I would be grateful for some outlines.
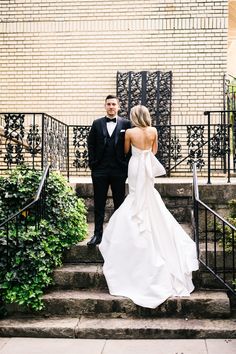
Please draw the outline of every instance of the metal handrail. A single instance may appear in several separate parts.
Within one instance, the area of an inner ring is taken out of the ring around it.
[[[196,168],[196,164],[194,162],[193,167],[193,187],[194,197],[197,202],[207,209],[218,218],[223,222],[236,231],[236,227],[231,224],[225,219],[212,209],[202,201],[200,200],[199,195],[198,181],[197,176]]]
[[[234,240],[234,232],[236,232],[236,227],[230,223],[213,210],[207,205],[202,201],[200,200],[199,195],[199,190],[197,177],[196,166],[194,162],[193,167],[193,203],[194,207],[193,214],[192,223],[194,230],[195,242],[196,242],[198,258],[199,262],[226,288],[234,295],[236,296],[236,291],[234,287],[229,285],[225,280],[226,271],[225,268],[225,244],[223,244],[223,278],[217,274],[216,259],[216,245],[215,222],[216,218],[220,220],[223,224],[223,242],[225,242],[225,226],[228,226],[232,231],[232,265],[233,281],[235,281],[235,263],[234,259],[235,255],[234,246],[235,241]],[[214,253],[215,251],[214,258],[214,267],[208,265],[208,260],[207,255],[208,249],[207,230],[206,228],[205,243],[205,253],[206,261],[203,261],[200,257],[200,249],[199,244],[200,246],[199,233],[199,204],[203,207],[205,211],[205,216],[207,211],[214,216]]]
[[[26,210],[30,208],[35,204],[37,203],[41,195],[43,187],[49,171],[50,167],[50,165],[48,164],[45,169],[42,176],[38,189],[33,199],[30,203],[25,206],[19,211],[10,216],[9,218],[0,224],[0,227],[4,226],[6,224],[19,215],[20,215]]]

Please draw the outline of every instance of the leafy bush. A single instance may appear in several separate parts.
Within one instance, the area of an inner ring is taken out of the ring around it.
[[[233,249],[233,245],[235,245],[236,243],[236,232],[232,233],[232,229],[228,226],[226,224],[224,230],[225,236],[223,240],[223,228],[222,223],[217,223],[216,226],[219,236],[219,245],[224,248],[226,252],[231,253],[232,253]],[[226,219],[232,226],[236,227],[236,200],[234,199],[233,199],[228,202],[229,208],[229,215]],[[232,281],[232,284],[236,290],[236,281]]]
[[[232,230],[229,226],[225,225],[225,229],[224,230],[225,234],[225,238],[223,241],[223,228],[222,223],[217,222],[216,226],[219,236],[219,242],[220,246],[224,246],[225,250],[230,253],[231,251],[232,253],[232,249],[233,241],[235,245],[236,243],[236,233],[232,234]],[[226,219],[232,226],[236,227],[236,200],[234,199],[233,199],[228,202],[229,208],[229,215]],[[234,241],[233,238],[233,234],[234,236]]]
[[[43,307],[42,295],[44,290],[52,281],[52,274],[53,268],[62,264],[62,259],[63,251],[84,238],[87,232],[86,213],[84,202],[77,197],[75,193],[62,176],[55,172],[51,172],[46,185],[46,199],[43,216],[39,222],[35,224],[36,216],[38,210],[32,210],[22,213],[16,225],[15,219],[9,226],[8,251],[7,246],[6,233],[3,227],[0,231],[0,297],[3,302],[29,306],[33,310],[41,310]],[[28,169],[26,166],[15,168],[8,178],[0,177],[0,218],[1,222],[14,213],[18,212],[24,206],[29,202],[29,197],[34,195],[37,190],[41,177],[41,172]]]
[[[231,199],[233,200],[230,200],[228,204],[230,209],[230,218],[232,218],[236,219],[236,199]]]

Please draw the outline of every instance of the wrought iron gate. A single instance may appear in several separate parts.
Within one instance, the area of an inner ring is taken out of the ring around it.
[[[158,158],[168,171],[170,168],[170,150],[171,128],[171,104],[172,82],[172,72],[163,72],[159,71],[151,72],[147,71],[135,72],[124,72],[126,73],[117,72],[117,95],[120,101],[120,116],[130,119],[129,118],[130,109],[137,104],[145,105],[149,110],[152,120],[152,124],[157,127],[159,139],[159,143]]]

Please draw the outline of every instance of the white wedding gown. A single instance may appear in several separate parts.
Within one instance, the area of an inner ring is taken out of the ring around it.
[[[158,192],[154,187],[154,176],[165,174],[165,170],[150,150],[140,150],[132,145],[132,156],[129,163],[128,174],[129,193],[121,206],[113,214],[103,234],[102,241],[99,248],[104,259],[103,271],[108,285],[110,294],[128,297],[136,304],[144,307],[155,308],[171,296],[189,296],[194,288],[192,281],[192,271],[197,270],[198,266],[195,243],[182,228],[165,206]]]

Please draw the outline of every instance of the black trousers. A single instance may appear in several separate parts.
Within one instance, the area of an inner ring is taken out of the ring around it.
[[[102,236],[105,211],[105,208],[109,186],[111,187],[112,195],[114,206],[114,210],[118,209],[120,205],[121,205],[125,198],[125,182],[127,177],[124,175],[97,175],[94,173],[92,173],[92,178],[94,193],[94,209],[95,225],[94,234]]]

